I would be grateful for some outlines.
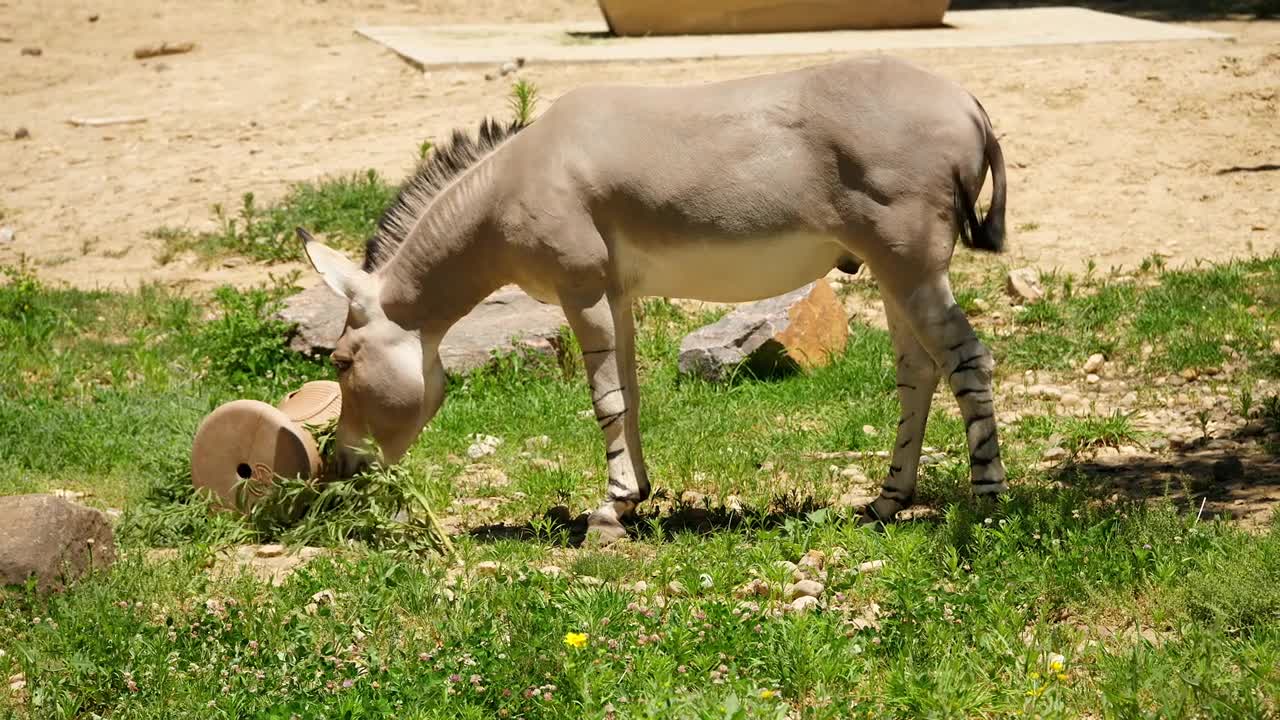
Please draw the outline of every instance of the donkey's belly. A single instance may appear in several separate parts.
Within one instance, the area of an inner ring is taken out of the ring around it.
[[[641,296],[660,296],[692,299],[713,302],[746,302],[786,293],[827,274],[848,251],[831,237],[798,233],[749,240],[733,239],[692,240],[646,244],[624,241],[618,245],[617,260],[633,294]]]

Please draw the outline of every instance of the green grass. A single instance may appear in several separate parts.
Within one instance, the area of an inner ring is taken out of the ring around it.
[[[190,297],[151,287],[127,293],[57,289],[12,268],[0,290],[0,492],[64,488],[91,492],[88,503],[125,509],[115,529],[122,556],[115,567],[48,598],[10,587],[0,603],[0,675],[22,674],[26,687],[0,700],[4,712],[19,718],[430,718],[953,717],[1260,718],[1280,713],[1280,516],[1252,535],[1221,521],[1206,522],[1168,502],[1099,501],[1083,484],[1063,487],[1036,463],[1051,440],[1075,452],[1142,440],[1128,416],[1028,416],[1002,434],[1014,491],[993,506],[969,498],[962,423],[936,406],[925,440],[946,458],[923,469],[919,500],[938,516],[877,530],[860,527],[830,501],[851,488],[813,452],[890,449],[898,413],[887,334],[861,328],[829,367],[788,378],[711,384],[677,377],[679,338],[716,314],[689,315],[667,301],[646,301],[638,314],[646,457],[660,494],[635,529],[636,540],[606,549],[568,547],[566,528],[543,517],[557,503],[579,512],[596,503],[604,486],[603,455],[580,365],[514,357],[449,384],[445,405],[403,465],[323,490],[316,511],[289,525],[267,512],[251,524],[211,512],[190,490],[186,459],[195,425],[216,405],[242,396],[272,401],[328,368],[289,353],[271,311],[288,284]],[[1097,283],[1050,279],[1050,299],[1028,306],[1010,334],[982,327],[1007,372],[1046,367],[1045,352],[1080,359],[1103,343],[1119,358],[1139,357],[1142,343],[1155,344],[1149,373],[1175,367],[1217,328],[1235,335],[1249,373],[1264,374],[1275,319],[1276,259]],[[220,547],[267,539],[335,548],[276,587],[247,575],[227,579],[209,573]],[[450,510],[498,530],[454,537],[458,563],[429,553],[419,511],[424,501],[441,512],[463,499],[491,502],[489,510]],[[783,612],[788,567],[814,549],[827,557],[822,606],[808,613]],[[707,523],[689,522],[670,502],[687,489],[704,493],[717,505],[735,495],[742,511],[712,510]],[[503,439],[495,454],[472,465],[465,453],[476,432]],[[1278,424],[1277,400],[1261,396],[1242,404]],[[1036,329],[1068,343],[1032,352],[1025,329]],[[760,577],[769,594],[744,600],[735,590]],[[855,460],[870,479],[884,476],[886,459]],[[145,559],[152,546],[178,550],[169,560]],[[887,561],[878,572],[856,571],[868,560]],[[566,642],[568,632],[586,634],[582,648]]]
[[[1017,367],[1053,370],[1077,369],[1090,354],[1102,353],[1110,359],[1138,365],[1145,371],[1160,373],[1220,367],[1231,358],[1223,348],[1229,348],[1249,359],[1260,373],[1273,376],[1280,367],[1270,343],[1280,332],[1280,257],[1268,257],[1198,269],[1169,269],[1155,264],[1129,280],[1089,276],[1085,278],[1051,274],[1044,278],[1047,292],[1045,299],[1028,304],[1013,314],[1012,329],[999,332],[1004,336],[1003,361]],[[1151,346],[1150,355],[1142,353],[1143,345]]]
[[[265,207],[260,207],[252,192],[243,194],[240,207],[233,214],[220,205],[213,206],[213,216],[217,229],[199,233],[180,228],[159,228],[150,234],[163,243],[156,260],[164,265],[182,252],[191,251],[206,259],[231,255],[240,255],[260,262],[275,263],[299,259],[302,255],[293,229],[300,225],[322,236],[334,245],[349,250],[357,249],[373,231],[383,210],[395,195],[396,187],[381,178],[375,170],[294,184],[282,199]]]

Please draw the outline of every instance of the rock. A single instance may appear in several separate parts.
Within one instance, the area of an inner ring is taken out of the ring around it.
[[[1200,373],[1194,368],[1187,368],[1181,371],[1180,376],[1183,379],[1189,382],[1198,379]]]
[[[256,558],[270,558],[279,557],[285,554],[285,546],[278,544],[268,544],[258,546],[255,551]]]
[[[785,595],[788,600],[793,600],[799,597],[806,596],[815,598],[821,595],[825,588],[822,583],[812,580],[801,580],[786,587]]]
[[[1231,456],[1214,462],[1212,466],[1212,472],[1214,480],[1220,483],[1230,482],[1242,478],[1244,473],[1244,468],[1241,460],[1237,457]]]
[[[707,499],[705,494],[691,490],[687,490],[681,493],[680,500],[681,504],[696,508],[701,508],[706,507]]]
[[[593,576],[581,576],[576,578],[576,582],[585,586],[594,587],[603,586],[604,581]]]
[[[840,470],[839,475],[842,479],[851,480],[857,482],[862,481],[866,481],[867,477],[864,471],[858,465],[850,465]]]
[[[475,572],[477,575],[484,576],[493,577],[497,575],[499,570],[499,564],[495,561],[483,561],[475,565]]]
[[[758,578],[750,581],[741,586],[734,591],[734,596],[738,598],[763,597],[770,595],[770,589],[767,583]]]
[[[551,438],[549,436],[541,435],[542,436],[530,437],[524,443],[526,448],[531,450],[538,449],[544,449],[550,446],[551,442]]]
[[[99,14],[96,13],[89,15],[88,20],[91,23],[96,23],[100,18]]]
[[[878,435],[878,430],[874,426],[868,425],[864,425],[862,428],[863,433],[868,436],[874,436]]]
[[[816,571],[822,570],[826,563],[826,554],[820,550],[812,549],[803,556],[798,563],[799,568],[807,568]]]
[[[23,47],[20,51],[21,56],[26,56],[37,57],[41,56],[43,52],[41,48],[37,47]]]
[[[473,443],[468,447],[467,454],[470,459],[475,460],[495,453],[497,448],[502,442],[500,438],[488,435],[477,435],[473,436]]]
[[[515,62],[508,62],[501,65],[499,71],[502,76],[505,76],[516,72],[518,68]]]
[[[101,570],[111,565],[115,559],[114,536],[109,522],[103,512],[43,493],[0,497],[0,581],[7,585],[21,585],[32,577],[37,590],[42,593],[62,589],[90,570]]]
[[[445,371],[450,374],[463,375],[488,365],[494,360],[494,353],[526,352],[547,357],[558,357],[563,349],[560,344],[561,329],[567,326],[563,313],[557,306],[539,303],[515,286],[507,286],[492,293],[451,328],[442,340],[439,352]],[[308,354],[329,354],[344,328],[348,304],[322,282],[287,299],[276,317],[294,326],[289,345],[295,351]]]
[[[1046,450],[1042,453],[1042,459],[1048,461],[1056,461],[1065,458],[1068,454],[1066,450],[1060,447],[1053,447]]]
[[[559,577],[564,572],[559,566],[551,565],[547,565],[539,568],[539,572],[550,577]]]
[[[1041,299],[1044,295],[1043,287],[1040,281],[1039,273],[1035,268],[1026,267],[1010,271],[1007,277],[1006,290],[1010,296],[1016,300],[1024,302],[1033,302]]]
[[[18,127],[15,131],[13,137],[16,140],[30,139],[31,134],[27,127]]]
[[[726,379],[736,368],[745,367],[761,375],[825,365],[831,356],[843,353],[848,337],[848,321],[844,309],[826,282],[819,280],[783,295],[739,306],[719,321],[687,335],[682,341],[679,357],[680,373],[715,381]]]
[[[887,561],[883,560],[876,560],[872,561],[867,561],[859,564],[856,571],[860,574],[864,574],[876,572],[882,569],[886,565]]]
[[[9,243],[13,241],[17,233],[10,227],[0,228],[0,243]]]
[[[1098,373],[1103,367],[1105,363],[1105,357],[1100,353],[1095,353],[1087,359],[1082,368],[1085,373]]]
[[[793,612],[801,613],[810,611],[817,608],[819,604],[818,598],[811,596],[801,596],[796,598],[788,605],[788,609]]]
[[[1100,376],[1094,373],[1089,373],[1086,377],[1086,382],[1090,384],[1095,384],[1099,383],[1101,379]]]
[[[672,580],[667,586],[667,593],[673,596],[683,596],[687,594],[687,590],[683,584],[678,580]]]

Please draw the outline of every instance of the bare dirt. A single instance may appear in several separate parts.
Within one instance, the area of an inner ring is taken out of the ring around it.
[[[372,168],[395,180],[411,169],[418,143],[491,115],[505,115],[510,77],[486,82],[487,68],[421,73],[351,30],[359,23],[536,21],[597,18],[597,6],[588,0],[542,0],[516,5],[488,0],[424,0],[415,3],[301,2],[226,0],[179,4],[148,0],[64,0],[48,4],[0,0],[0,226],[16,231],[12,241],[0,241],[0,265],[30,258],[40,276],[85,287],[165,283],[201,289],[220,282],[255,283],[298,266],[201,265],[190,257],[158,262],[160,242],[147,234],[160,226],[212,227],[211,204],[235,208],[246,190],[265,203],[285,192],[289,183]],[[1010,164],[1011,263],[1078,269],[1091,259],[1101,268],[1131,265],[1158,251],[1178,263],[1274,252],[1280,245],[1280,206],[1275,195],[1280,159],[1280,22],[1219,20],[1198,24],[1235,35],[1235,40],[971,50],[911,50],[900,54],[945,74],[974,90],[993,116]],[[592,65],[529,65],[520,72],[550,100],[576,85],[602,81],[694,83],[821,62],[826,56]],[[138,60],[132,54],[136,46],[195,42],[193,52]],[[75,128],[68,118],[145,115],[143,124]],[[31,136],[13,140],[20,127]]]

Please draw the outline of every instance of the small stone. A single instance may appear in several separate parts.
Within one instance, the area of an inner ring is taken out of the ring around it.
[[[493,577],[497,575],[499,570],[499,564],[495,561],[482,561],[475,566],[475,571],[477,575]]]
[[[558,577],[563,574],[563,570],[559,566],[551,565],[546,565],[539,568],[539,572],[550,577]]]
[[[826,554],[820,550],[815,549],[811,549],[802,557],[798,563],[799,568],[808,568],[816,571],[822,570],[826,563]]]
[[[1086,382],[1090,384],[1098,384],[1101,380],[1100,376],[1094,373],[1089,373],[1086,377]]]
[[[1042,453],[1042,459],[1048,461],[1056,461],[1065,458],[1068,454],[1066,450],[1060,447],[1053,447],[1046,450]]]
[[[741,586],[734,591],[734,596],[738,598],[761,597],[767,596],[771,593],[768,584],[764,581],[758,578],[750,581]]]
[[[268,544],[258,546],[255,551],[255,556],[261,558],[271,558],[283,556],[285,552],[285,547],[280,544]]]
[[[867,561],[859,564],[856,571],[860,574],[872,573],[880,570],[886,565],[887,561],[883,560],[876,560],[872,561]]]
[[[686,490],[681,494],[680,499],[681,504],[697,508],[705,507],[707,499],[705,494],[691,490]]]
[[[1034,385],[1028,390],[1028,394],[1039,398],[1051,400],[1061,400],[1063,396],[1063,392],[1059,389],[1051,386],[1043,385]]]
[[[38,47],[23,47],[20,52],[21,56],[25,56],[38,57],[42,55],[42,49]]]
[[[683,584],[678,580],[672,580],[667,586],[667,591],[670,595],[677,596],[683,596],[687,594],[687,590]]]
[[[1039,273],[1036,269],[1027,267],[1010,271],[1007,277],[1006,290],[1011,297],[1022,302],[1033,302],[1040,299],[1044,296],[1044,290],[1040,280]]]
[[[526,63],[526,57],[518,57],[514,59],[517,67],[523,68]]]
[[[1158,438],[1148,442],[1148,448],[1153,451],[1157,451],[1167,449],[1171,443],[1166,439],[1162,438]]]
[[[15,131],[13,136],[15,140],[29,139],[31,136],[31,134],[27,127],[18,127]]]
[[[973,303],[974,309],[980,313],[984,313],[990,310],[990,305],[984,298],[974,298]]]
[[[878,435],[878,430],[873,426],[869,425],[865,425],[861,428],[863,433],[868,436],[874,436]]]
[[[1105,357],[1100,353],[1095,353],[1088,358],[1083,366],[1084,373],[1098,373],[1103,367],[1105,363]]]
[[[1180,372],[1180,377],[1189,382],[1198,379],[1200,373],[1194,368],[1186,368]]]
[[[474,438],[475,442],[468,447],[467,456],[473,460],[478,459],[495,453],[497,447],[503,442],[499,438],[488,435],[476,435]]]
[[[821,595],[825,588],[822,583],[812,580],[801,580],[786,587],[785,595],[788,600],[793,600],[799,597],[806,596],[815,598]]]
[[[532,437],[526,439],[525,444],[526,449],[533,450],[540,449],[544,449],[550,446],[551,442],[551,437],[544,435]]]
[[[91,23],[96,23],[100,18],[99,14],[96,13],[89,15],[88,20]]]
[[[1244,468],[1241,460],[1237,457],[1232,456],[1224,458],[1213,463],[1212,468],[1212,473],[1215,480],[1220,483],[1230,482],[1242,478],[1244,473]]]
[[[8,686],[11,691],[15,692],[23,690],[26,686],[26,679],[24,673],[18,673],[8,677]]]
[[[867,477],[862,468],[856,465],[850,465],[840,470],[839,475],[843,479],[855,481],[866,481]]]
[[[590,587],[600,586],[604,584],[604,581],[599,578],[591,576],[581,576],[576,579],[576,581],[581,584]]]
[[[505,76],[516,72],[518,68],[514,62],[509,62],[501,64],[499,72],[502,76]]]
[[[801,596],[794,599],[787,607],[793,612],[802,613],[818,608],[819,603],[818,598],[811,596]]]
[[[496,79],[497,75],[491,72],[489,73],[485,73],[484,78],[487,81],[492,81]]]

